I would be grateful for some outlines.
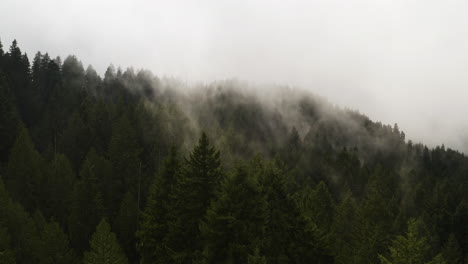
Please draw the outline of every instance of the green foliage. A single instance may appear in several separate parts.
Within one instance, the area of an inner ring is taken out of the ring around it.
[[[136,238],[135,234],[137,230],[138,213],[138,206],[136,196],[133,192],[129,191],[125,194],[120,207],[119,212],[117,217],[116,232],[124,250],[126,254],[130,258],[134,259],[137,255],[136,250]]]
[[[222,175],[221,170],[221,164],[218,151],[210,144],[207,136],[203,133],[197,145],[191,153],[182,173],[178,174],[171,197],[173,201],[169,216],[169,231],[167,237],[167,245],[169,249],[171,257],[174,261],[184,262],[200,258],[202,247],[200,236],[199,224],[205,215],[207,209],[214,196]]]
[[[462,263],[463,257],[462,252],[457,240],[454,234],[450,234],[450,235],[442,253],[443,258],[448,262],[446,263],[457,264],[464,264]]]
[[[241,165],[237,167],[233,173],[226,178],[217,197],[211,204],[209,208],[205,219],[200,226],[204,248],[203,255],[204,263],[246,263],[250,254],[254,254],[250,250],[260,245],[264,232],[264,228],[266,217],[266,202],[256,178],[246,167]]]
[[[87,248],[88,241],[90,236],[93,232],[95,226],[97,225],[104,215],[105,210],[104,209],[103,196],[101,192],[99,177],[103,177],[110,172],[108,172],[108,165],[106,160],[98,155],[94,150],[91,150],[88,155],[80,171],[80,178],[75,184],[71,195],[70,208],[70,212],[68,221],[69,233],[71,243],[76,250],[80,252]]]
[[[84,253],[83,262],[85,264],[124,264],[128,263],[127,257],[124,254],[116,238],[115,234],[111,232],[111,228],[107,221],[103,219],[96,228],[96,232],[92,236],[90,242],[90,246],[91,250]]]
[[[20,202],[28,211],[32,211],[36,208],[43,205],[40,194],[44,186],[44,162],[40,154],[36,150],[27,130],[24,126],[21,125],[18,136],[11,150],[9,161],[8,161],[6,182],[8,189],[15,200]]]
[[[160,79],[148,71],[109,67],[103,80],[90,65],[85,72],[81,62],[74,56],[53,59],[46,53],[36,53],[32,64],[14,41],[6,54],[0,49],[0,175],[6,183],[0,182],[0,263],[78,263],[83,252],[87,250],[87,260],[102,263],[101,256],[116,257],[118,262],[144,263],[309,263],[365,264],[370,263],[466,263],[468,259],[468,157],[443,145],[431,148],[405,140],[405,135],[397,125],[392,126],[373,121],[356,111],[344,110],[308,93],[281,87],[268,89],[267,93],[253,93],[247,84],[236,81],[220,81],[191,90],[182,82],[168,78]],[[89,249],[88,241],[102,218],[107,218],[117,235],[111,234],[109,225],[101,224]],[[405,236],[405,222],[417,217],[416,225],[412,220]],[[204,132],[197,143],[197,131],[208,131],[212,142]]]
[[[260,176],[267,202],[268,202],[266,223],[263,243],[263,251],[267,259],[267,263],[330,263],[330,258],[325,251],[326,246],[320,232],[315,224],[306,218],[293,199],[288,193],[286,187],[286,175],[276,164],[266,164]]]
[[[247,263],[250,264],[266,264],[266,258],[263,256],[261,256],[258,248],[256,248],[253,255],[250,255],[249,254]]]
[[[428,257],[430,254],[430,246],[427,241],[427,238],[421,236],[421,231],[419,230],[421,227],[421,222],[414,219],[408,220],[408,229],[405,236],[399,236],[392,242],[392,246],[389,247],[390,255],[389,259],[381,255],[379,255],[380,260],[382,264],[405,264],[410,263],[417,264],[432,263],[430,264],[442,263],[446,263],[440,255],[438,255],[432,259],[433,260],[428,261]]]
[[[172,148],[168,157],[165,161],[161,173],[157,173],[151,186],[146,206],[142,214],[140,228],[138,235],[140,241],[138,245],[139,250],[142,259],[142,263],[171,263],[170,255],[167,249],[166,238],[169,227],[169,212],[173,206],[170,194],[173,190],[173,186],[181,171],[181,164],[176,149]]]
[[[39,212],[34,215],[34,220],[36,227],[38,236],[38,240],[36,242],[36,247],[35,254],[38,261],[37,263],[44,264],[63,264],[74,263],[76,259],[74,252],[70,249],[67,235],[63,231],[57,222],[53,221],[47,222]]]
[[[7,82],[6,81],[4,76],[0,73],[0,138],[2,139],[0,142],[0,162],[7,162],[9,153],[16,136],[20,119],[18,115],[14,97]]]
[[[70,162],[65,155],[57,154],[49,163],[49,167],[45,187],[45,205],[42,211],[47,218],[53,217],[63,226],[66,224],[68,215],[70,210],[69,205],[75,179],[75,174]]]
[[[113,168],[113,175],[108,187],[112,192],[112,197],[113,201],[107,204],[112,212],[115,212],[119,210],[119,206],[127,188],[129,188],[134,191],[138,186],[138,177],[140,173],[140,160],[139,162],[140,149],[137,141],[136,134],[126,114],[124,114],[113,124],[112,131],[112,136],[110,140],[108,155]]]

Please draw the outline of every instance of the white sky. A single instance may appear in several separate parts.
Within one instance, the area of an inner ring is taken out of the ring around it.
[[[373,119],[392,124],[397,122],[409,138],[433,145],[444,143],[451,147],[468,152],[468,1],[443,0],[311,0],[307,1],[213,0],[184,1],[180,0],[160,1],[138,0],[0,0],[0,37],[6,50],[14,37],[31,59],[36,51],[49,52],[51,56],[74,54],[86,65],[91,64],[102,74],[111,62],[117,66],[151,69],[155,74],[173,76],[189,81],[210,81],[229,78],[236,78],[252,82],[282,84],[302,87],[324,96],[334,103],[361,111]]]

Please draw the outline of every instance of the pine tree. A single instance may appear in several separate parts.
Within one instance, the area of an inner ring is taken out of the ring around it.
[[[67,218],[69,211],[69,204],[75,180],[75,173],[70,162],[64,154],[57,154],[51,161],[50,160],[45,189],[47,194],[43,212],[47,218],[53,217],[63,226],[65,226],[67,222]]]
[[[254,254],[250,254],[248,257],[248,259],[247,263],[250,264],[266,264],[266,258],[264,256],[260,255],[260,252],[258,248],[257,247],[254,251]]]
[[[137,258],[136,247],[136,239],[135,234],[137,230],[137,226],[138,208],[137,201],[134,192],[128,191],[125,195],[122,201],[118,214],[116,222],[116,226],[117,228],[116,233],[124,251],[131,261]]]
[[[19,117],[16,106],[15,102],[14,97],[6,80],[4,76],[0,72],[0,138],[2,139],[0,142],[0,163],[6,162],[12,146],[15,140],[18,131],[19,121]]]
[[[69,235],[72,246],[80,253],[87,248],[87,244],[90,236],[93,232],[93,226],[96,226],[105,213],[100,182],[100,177],[105,177],[105,175],[109,173],[106,160],[101,157],[92,149],[85,160],[80,172],[80,178],[75,184],[71,195],[70,208],[70,214],[68,219]]]
[[[350,192],[349,192],[344,195],[344,199],[337,205],[335,212],[335,216],[332,223],[331,230],[332,251],[335,258],[335,263],[340,264],[360,264],[360,260],[358,257],[358,243],[360,238],[359,235],[360,224],[359,217],[359,209],[354,198],[352,196]]]
[[[303,191],[303,193],[299,199],[300,208],[304,211],[304,215],[317,225],[318,228],[326,233],[328,233],[333,220],[334,206],[334,202],[326,184],[322,180],[314,190],[306,187]]]
[[[450,234],[448,240],[445,245],[443,252],[443,256],[447,263],[454,264],[464,264],[462,263],[463,257],[462,252],[457,240],[454,234]]]
[[[78,112],[76,112],[69,117],[68,123],[60,137],[58,141],[58,147],[59,151],[65,154],[69,158],[72,163],[73,167],[78,170],[83,161],[87,154],[91,145],[91,137],[89,129],[83,120]]]
[[[15,200],[20,202],[28,211],[32,211],[40,205],[42,205],[44,198],[42,194],[44,181],[44,163],[40,154],[36,150],[34,145],[29,136],[28,130],[24,126],[20,126],[19,133],[15,142],[12,148],[7,168],[7,176],[6,181],[8,189]]]
[[[397,195],[396,176],[383,170],[382,166],[377,166],[366,187],[366,193],[359,212],[359,220],[358,239],[356,239],[358,246],[356,250],[359,262],[364,263],[374,263],[378,260],[377,256],[386,249],[391,241],[392,235],[396,234],[396,227],[394,221],[398,215]]]
[[[0,216],[0,264],[12,264],[16,263],[16,258],[14,250],[11,243],[11,237],[8,231],[8,213],[10,200],[1,178],[0,176],[0,210],[2,213]]]
[[[48,222],[45,220],[41,213],[36,212],[33,218],[38,232],[39,239],[37,245],[35,249],[34,254],[38,260],[38,264],[64,264],[73,263],[76,257],[73,252],[69,247],[69,243],[67,235],[63,231],[57,222],[54,221]]]
[[[186,168],[183,173],[179,174],[172,195],[173,202],[169,218],[169,232],[167,236],[169,250],[173,261],[185,263],[200,258],[202,247],[200,237],[199,224],[206,212],[208,206],[214,197],[216,189],[222,176],[221,169],[220,154],[209,142],[208,137],[203,133],[197,145],[192,152],[186,162]]]
[[[167,251],[166,238],[169,227],[168,223],[169,219],[169,212],[172,206],[170,197],[175,181],[181,170],[181,163],[179,159],[178,154],[175,148],[171,148],[168,158],[164,161],[164,165],[161,173],[157,173],[151,186],[146,206],[141,217],[140,228],[139,232],[137,233],[139,240],[138,248],[141,255],[141,263],[172,263],[169,257],[169,252]]]
[[[446,263],[440,255],[436,256],[431,261],[427,261],[428,257],[427,257],[430,253],[430,246],[427,241],[427,237],[421,236],[420,227],[421,229],[421,222],[411,218],[408,222],[408,228],[407,232],[405,236],[399,236],[392,242],[392,246],[389,247],[390,254],[390,258],[388,259],[382,255],[378,255],[382,264],[422,264],[426,263],[430,264],[441,263]]]
[[[92,237],[90,241],[90,246],[91,250],[84,253],[83,264],[127,264],[128,262],[127,258],[124,254],[118,242],[115,234],[111,232],[111,228],[107,221],[103,219],[96,228],[96,230]]]
[[[326,245],[320,231],[317,229],[316,225],[309,221],[303,214],[291,196],[287,193],[285,172],[279,168],[277,164],[267,164],[262,173],[261,179],[268,204],[267,216],[265,234],[263,244],[263,249],[268,263],[330,263],[331,258],[326,251]]]
[[[114,124],[112,128],[112,136],[110,140],[108,155],[113,167],[113,178],[108,184],[113,193],[111,197],[113,200],[108,205],[113,212],[117,212],[124,194],[125,194],[128,189],[136,190],[138,185],[138,179],[140,164],[139,156],[141,151],[137,140],[136,133],[130,122],[129,118],[124,113]]]
[[[264,229],[266,209],[266,202],[256,178],[251,174],[245,166],[238,166],[232,175],[225,180],[217,197],[212,203],[207,212],[205,220],[201,223],[200,227],[204,244],[204,249],[203,253],[204,263],[246,263],[250,254],[254,254],[251,250],[260,244]]]
[[[15,264],[16,262],[16,258],[14,252],[14,251],[11,247],[11,241],[10,236],[6,227],[4,227],[0,222],[0,264]]]

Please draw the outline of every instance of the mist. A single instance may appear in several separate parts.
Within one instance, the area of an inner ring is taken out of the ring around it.
[[[3,0],[0,21],[0,38],[6,50],[14,37],[31,60],[37,50],[49,53],[52,57],[74,54],[86,64],[92,64],[102,76],[108,65],[149,69],[158,76],[170,76],[190,83],[207,82],[234,78],[256,84],[275,84],[301,88],[322,96],[334,104],[358,110],[373,119],[389,124],[398,123],[408,138],[431,145],[442,144],[466,152],[468,151],[468,121],[465,108],[468,103],[468,17],[468,3],[463,1],[367,1],[361,0],[339,1],[180,1],[113,1]]]

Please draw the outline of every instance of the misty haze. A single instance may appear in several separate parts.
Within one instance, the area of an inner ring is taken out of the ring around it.
[[[181,263],[185,264],[224,263],[455,264],[468,264],[468,143],[468,16],[468,1],[372,1],[368,0],[262,1],[180,1],[2,0],[0,22],[0,263],[123,263]]]

